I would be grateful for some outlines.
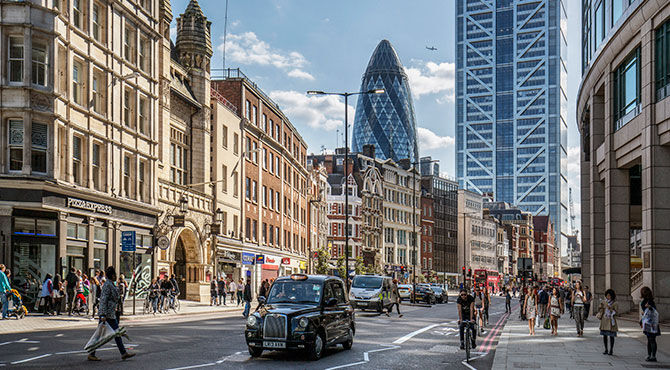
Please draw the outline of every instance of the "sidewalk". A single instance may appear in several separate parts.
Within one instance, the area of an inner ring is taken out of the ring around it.
[[[503,329],[495,354],[492,369],[516,369],[523,368],[546,369],[631,369],[670,368],[670,328],[661,328],[662,332],[668,333],[657,338],[658,346],[657,358],[659,362],[651,363],[643,361],[647,357],[646,338],[636,322],[625,320],[618,320],[619,330],[615,343],[613,356],[603,355],[604,347],[602,338],[599,331],[599,321],[593,316],[585,323],[584,337],[577,337],[575,323],[567,313],[559,320],[558,337],[550,336],[550,330],[546,330],[541,327],[536,328],[536,336],[528,336],[528,322],[518,320],[518,310],[516,310]]]
[[[21,320],[13,318],[5,320],[0,320],[0,335],[5,334],[29,332],[47,330],[67,329],[88,326],[95,326],[98,322],[89,316],[69,316],[65,313],[58,316],[46,316],[36,313],[29,313],[28,316]],[[240,319],[244,305],[234,305],[229,303],[227,306],[209,306],[209,304],[197,302],[181,300],[179,313],[157,314],[155,315],[151,314],[143,315],[141,304],[138,300],[138,307],[136,307],[136,315],[132,315],[132,305],[127,302],[124,306],[124,315],[121,322],[146,322],[163,320],[167,318],[171,318],[205,314],[220,313],[227,317],[233,316],[239,313]],[[252,309],[256,304],[252,302]]]

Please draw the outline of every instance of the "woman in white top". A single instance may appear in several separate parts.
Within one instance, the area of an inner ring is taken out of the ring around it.
[[[564,306],[557,287],[553,287],[551,296],[549,302],[550,308],[549,313],[550,311],[550,320],[552,331],[551,335],[557,336],[558,320],[563,312],[563,308]]]
[[[525,296],[524,311],[526,316],[528,320],[529,330],[529,335],[535,335],[535,326],[536,316],[538,311],[537,292],[538,289],[535,285],[526,297]]]
[[[584,305],[586,301],[586,293],[582,290],[582,286],[580,282],[575,283],[575,289],[572,295],[572,303],[573,316],[576,324],[577,334],[579,337],[583,336],[584,322]]]

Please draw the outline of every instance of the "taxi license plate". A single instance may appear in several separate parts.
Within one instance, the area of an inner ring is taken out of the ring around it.
[[[357,302],[357,305],[362,306],[367,306],[368,304],[369,303],[364,301],[361,301]]]
[[[263,347],[270,348],[286,348],[286,344],[287,343],[283,342],[264,341],[263,342]]]

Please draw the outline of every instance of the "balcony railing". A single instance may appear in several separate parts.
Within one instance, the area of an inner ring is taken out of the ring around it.
[[[278,104],[265,94],[257,84],[250,79],[238,68],[227,68],[225,69],[212,69],[212,80],[216,80],[221,79],[225,80],[228,79],[244,79],[255,89],[257,93],[271,105],[275,106],[279,110],[281,110]]]

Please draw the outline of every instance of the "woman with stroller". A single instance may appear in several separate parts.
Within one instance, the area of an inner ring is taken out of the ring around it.
[[[44,307],[43,310],[44,315],[51,315],[51,298],[53,287],[52,274],[47,273],[44,281],[42,285],[42,289],[40,295],[41,300],[43,300]]]

